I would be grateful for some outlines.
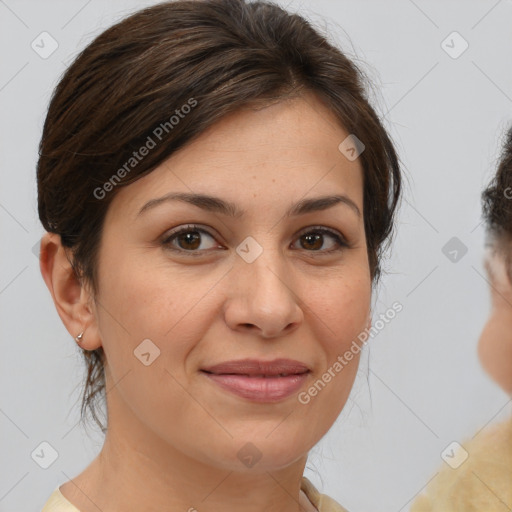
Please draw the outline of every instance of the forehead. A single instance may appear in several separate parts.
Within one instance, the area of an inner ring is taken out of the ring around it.
[[[120,202],[132,212],[138,210],[143,203],[168,192],[191,192],[215,195],[238,204],[245,209],[251,209],[251,203],[255,207],[281,208],[283,202],[297,201],[305,197],[337,193],[348,194],[363,212],[363,173],[359,158],[350,161],[338,147],[349,135],[334,115],[314,94],[308,94],[303,97],[278,102],[266,107],[248,108],[238,111],[223,118],[175,153],[152,172],[119,191],[111,206],[114,211]]]

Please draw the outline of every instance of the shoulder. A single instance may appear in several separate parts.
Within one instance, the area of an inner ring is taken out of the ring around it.
[[[344,508],[340,504],[330,497],[324,494],[321,494],[314,486],[306,477],[302,477],[302,481],[301,488],[304,492],[313,505],[317,508],[319,512],[349,512]]]
[[[446,464],[433,479],[425,494],[419,496],[411,508],[411,512],[431,512],[445,510],[447,506],[457,510],[474,511],[484,509],[488,511],[500,510],[504,503],[512,503],[512,488],[509,484],[512,480],[512,418],[497,424],[476,433],[473,438],[461,444],[467,454],[467,458],[459,467],[453,468]]]
[[[60,484],[54,490],[46,502],[41,511],[42,512],[81,512],[77,508],[66,499],[60,491]]]

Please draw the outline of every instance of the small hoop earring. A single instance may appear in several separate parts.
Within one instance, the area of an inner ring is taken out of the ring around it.
[[[83,330],[78,336],[76,336],[75,340],[79,343],[83,342],[82,341],[83,336],[84,332]]]

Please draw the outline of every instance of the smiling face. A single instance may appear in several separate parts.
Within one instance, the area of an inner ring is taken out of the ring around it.
[[[359,160],[349,161],[337,148],[348,135],[324,105],[311,95],[277,104],[261,109],[240,111],[223,119],[146,176],[118,191],[106,215],[98,261],[99,290],[94,308],[95,322],[87,327],[85,339],[99,338],[106,355],[107,396],[110,430],[161,444],[201,462],[236,471],[246,470],[237,454],[241,448],[262,454],[253,471],[281,468],[303,457],[331,427],[346,402],[357,371],[358,354],[305,405],[298,400],[299,393],[314,385],[369,323],[371,283],[363,218],[363,174]],[[291,391],[273,378],[277,391],[273,398],[261,391],[262,381],[235,385],[258,388],[252,399],[230,390],[202,370],[227,361],[246,359],[269,361],[283,358],[303,364],[309,371]],[[139,359],[134,353],[147,353]]]
[[[479,356],[483,366],[491,376],[508,394],[512,395],[512,285],[510,280],[504,251],[510,250],[510,244],[503,241],[494,240],[488,248],[484,263],[490,285],[491,303],[491,312],[480,336],[478,347]],[[504,244],[508,247],[497,247]]]

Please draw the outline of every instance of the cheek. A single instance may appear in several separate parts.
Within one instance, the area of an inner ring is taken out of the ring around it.
[[[482,330],[478,343],[478,352],[483,361],[488,361],[497,356],[498,348],[501,344],[500,339],[507,335],[504,329],[507,325],[503,320],[502,315],[493,310]]]
[[[126,258],[106,270],[103,275],[99,312],[99,326],[112,382],[121,383],[115,386],[116,391],[140,420],[156,428],[162,428],[162,434],[172,432],[178,437],[177,429],[170,428],[169,410],[180,410],[182,414],[197,414],[196,405],[182,389],[186,382],[184,367],[188,354],[201,337],[211,321],[200,299],[214,284],[213,276],[201,282],[201,287],[186,286],[192,282],[186,277],[156,265],[138,265],[136,258]],[[112,397],[111,404],[122,403],[118,398]]]
[[[142,265],[142,261],[129,255],[114,261],[105,259],[103,269],[101,293],[99,299],[98,318],[99,330],[110,367],[114,378],[121,378],[130,368],[138,372],[143,364],[138,355],[149,352],[151,360],[160,363],[168,345],[164,342],[182,325],[178,321],[186,315],[188,308],[187,293],[176,292],[180,284],[173,281],[169,272],[152,265]],[[180,344],[172,348],[179,353]]]
[[[159,338],[181,326],[180,319],[184,318],[188,313],[195,314],[194,304],[198,302],[199,291],[197,284],[198,279],[188,272],[177,272],[175,268],[163,265],[143,253],[135,253],[117,261],[106,264],[103,278],[104,286],[104,291],[101,298],[112,314],[109,322],[113,321],[126,332],[134,336],[153,337]],[[211,283],[207,280],[202,285],[207,286]]]
[[[320,379],[326,383],[324,391],[322,387],[323,400],[319,400],[319,407],[321,401],[328,402],[332,405],[332,416],[333,420],[342,408],[351,389],[357,373],[362,344],[367,338],[361,336],[368,326],[371,302],[371,280],[363,274],[360,278],[355,277],[349,281],[337,281],[333,279],[329,285],[321,288],[318,294],[311,300],[311,308],[314,313],[310,318],[315,330],[313,337],[317,346],[317,351],[322,354],[320,367],[316,369]]]
[[[341,349],[350,341],[366,328],[369,316],[371,301],[371,283],[369,277],[364,276],[358,277],[354,276],[351,280],[333,279],[318,289],[316,295],[311,302],[311,309],[315,310],[318,318],[317,323],[319,327],[325,329],[326,340],[329,340],[330,351]]]
[[[510,367],[510,379],[512,382],[512,307],[508,311],[503,308],[498,308],[493,311],[483,329],[478,342],[478,354],[482,364],[487,371],[496,379],[503,372],[502,368]]]

